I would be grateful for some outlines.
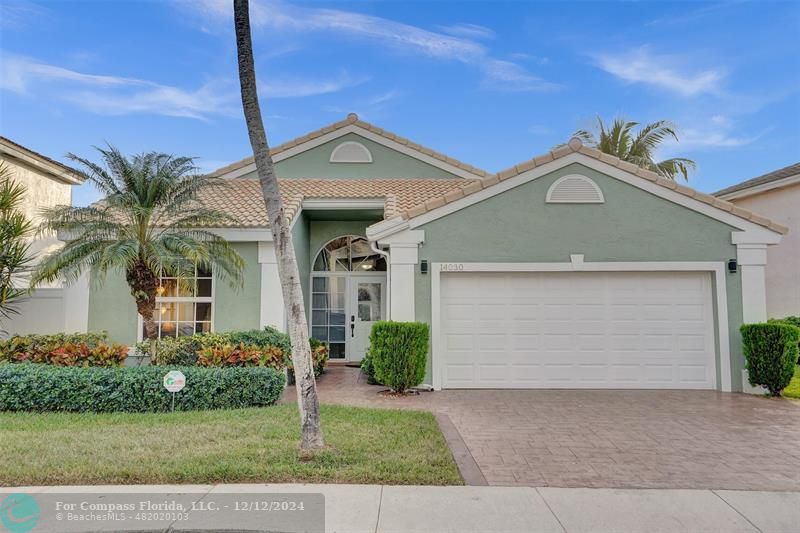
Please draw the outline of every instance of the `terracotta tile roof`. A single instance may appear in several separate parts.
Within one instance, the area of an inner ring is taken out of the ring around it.
[[[420,203],[415,206],[400,213],[401,218],[410,219],[421,215],[441,206],[482,190],[532,169],[576,152],[583,154],[636,175],[646,180],[712,206],[723,210],[784,235],[788,232],[788,228],[741,207],[662,177],[655,173],[583,145],[579,139],[573,137],[569,143],[544,154],[482,179],[472,180],[458,188]]]
[[[344,119],[307,134],[271,148],[271,153],[273,157],[289,149],[350,125],[355,125],[371,132],[420,152],[478,176],[488,176],[488,172],[435,151],[431,149],[413,142],[406,138],[400,136],[359,119],[355,113],[351,113]],[[216,170],[209,175],[217,177],[247,166],[255,162],[252,156]]]
[[[279,181],[287,219],[291,220],[298,212],[304,199],[384,199],[384,218],[391,218],[416,205],[459,188],[466,182],[473,182],[478,180],[450,179],[416,179],[401,178],[397,179],[285,179]],[[265,227],[269,225],[258,179],[232,179],[225,181],[223,185],[207,189],[201,193],[199,199],[207,207],[219,210],[231,216],[234,220],[228,227]]]
[[[25,154],[29,157],[36,159],[42,162],[56,167],[72,181],[85,182],[84,177],[75,169],[33,150],[11,140],[4,136],[0,136],[0,153],[5,153],[4,146],[15,149]]]
[[[754,178],[749,179],[738,184],[734,185],[713,193],[714,196],[722,196],[754,187],[767,184],[787,178],[800,175],[800,162],[794,164]]]

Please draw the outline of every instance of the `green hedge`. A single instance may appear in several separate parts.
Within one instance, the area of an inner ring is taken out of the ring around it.
[[[164,389],[162,381],[166,372],[172,369],[182,370],[186,377],[186,387],[175,395],[175,411],[239,408],[273,405],[283,392],[285,379],[283,374],[272,369],[256,367],[242,368],[163,367],[152,366],[109,368],[90,368],[56,367],[46,365],[18,364],[14,365],[0,365],[0,411],[130,412],[162,412],[171,410],[172,394]]]
[[[777,319],[771,319],[767,322],[772,323],[782,323],[792,325],[796,327],[800,328],[800,316],[788,316],[783,318]],[[800,357],[796,363],[800,364]]]
[[[750,384],[754,386],[762,386],[768,389],[772,395],[778,396],[785,387],[791,382],[798,357],[800,338],[800,328],[785,323],[775,322],[770,323],[746,324],[740,328],[743,342],[743,348]]]
[[[374,375],[376,380],[397,392],[402,392],[421,383],[425,376],[429,339],[429,328],[427,324],[419,322],[403,322],[379,321],[373,325],[370,335],[369,355],[374,371]]]
[[[381,385],[375,376],[375,371],[374,366],[371,355],[367,352],[363,358],[360,367],[362,371],[363,371],[367,378],[367,383],[371,385]]]

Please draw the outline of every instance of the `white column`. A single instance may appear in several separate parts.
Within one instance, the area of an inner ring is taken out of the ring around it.
[[[64,332],[68,333],[81,332],[88,332],[89,298],[89,274],[85,272],[75,281],[69,285],[64,285],[62,294],[64,302]]]
[[[415,321],[415,272],[418,261],[418,245],[409,243],[390,244],[390,260],[391,276],[390,287],[391,295],[390,302],[391,306],[390,315],[392,321]]]
[[[258,259],[261,269],[260,314],[259,327],[272,326],[282,331],[286,331],[286,324],[283,301],[282,290],[279,276],[277,260],[273,242],[269,241],[260,241],[258,245]]]
[[[744,323],[753,323],[767,321],[766,288],[765,270],[767,259],[767,244],[737,244],[737,260],[741,270],[743,318]]]

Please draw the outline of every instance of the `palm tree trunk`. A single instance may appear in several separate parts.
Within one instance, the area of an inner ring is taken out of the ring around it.
[[[239,72],[243,109],[275,247],[284,302],[288,318],[289,333],[292,346],[292,360],[295,374],[298,406],[300,412],[302,436],[301,448],[306,449],[323,447],[324,442],[320,425],[319,405],[314,374],[303,298],[298,268],[289,227],[286,221],[278,184],[263,123],[258,99],[251,37],[248,0],[234,0],[234,20],[236,35]]]
[[[142,316],[146,339],[153,341],[157,338],[158,334],[154,316],[156,305],[156,290],[158,283],[157,277],[143,261],[139,261],[138,263],[128,269],[126,273],[126,279],[136,303],[138,313]]]

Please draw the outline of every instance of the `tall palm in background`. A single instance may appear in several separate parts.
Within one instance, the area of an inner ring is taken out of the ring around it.
[[[143,320],[146,338],[153,339],[158,335],[154,314],[160,275],[192,277],[196,268],[212,268],[215,276],[228,281],[233,286],[241,286],[244,261],[228,242],[205,228],[217,226],[229,219],[223,213],[203,207],[197,196],[204,188],[221,185],[216,179],[196,174],[192,159],[153,152],[127,157],[114,148],[98,149],[104,166],[71,154],[66,156],[86,169],[79,172],[104,195],[103,200],[89,207],[58,206],[44,211],[40,231],[57,232],[66,243],[64,247],[47,256],[38,266],[33,277],[34,284],[58,279],[75,280],[87,270],[100,280],[111,270],[124,272],[138,311]]]
[[[678,142],[676,127],[670,122],[664,120],[642,125],[637,132],[633,131],[640,123],[617,118],[609,127],[598,116],[596,133],[585,130],[579,130],[574,133],[584,144],[648,170],[654,171],[663,177],[674,180],[678,175],[682,175],[684,179],[688,181],[689,172],[695,169],[696,163],[692,160],[684,158],[673,158],[661,161],[655,161],[655,153],[660,145],[665,141],[671,138]]]
[[[34,228],[31,222],[20,209],[26,190],[24,186],[12,181],[10,168],[0,163],[0,319],[7,319],[18,312],[16,304],[29,293],[28,282],[26,275],[30,273],[32,258],[30,253],[31,237],[34,232]]]

